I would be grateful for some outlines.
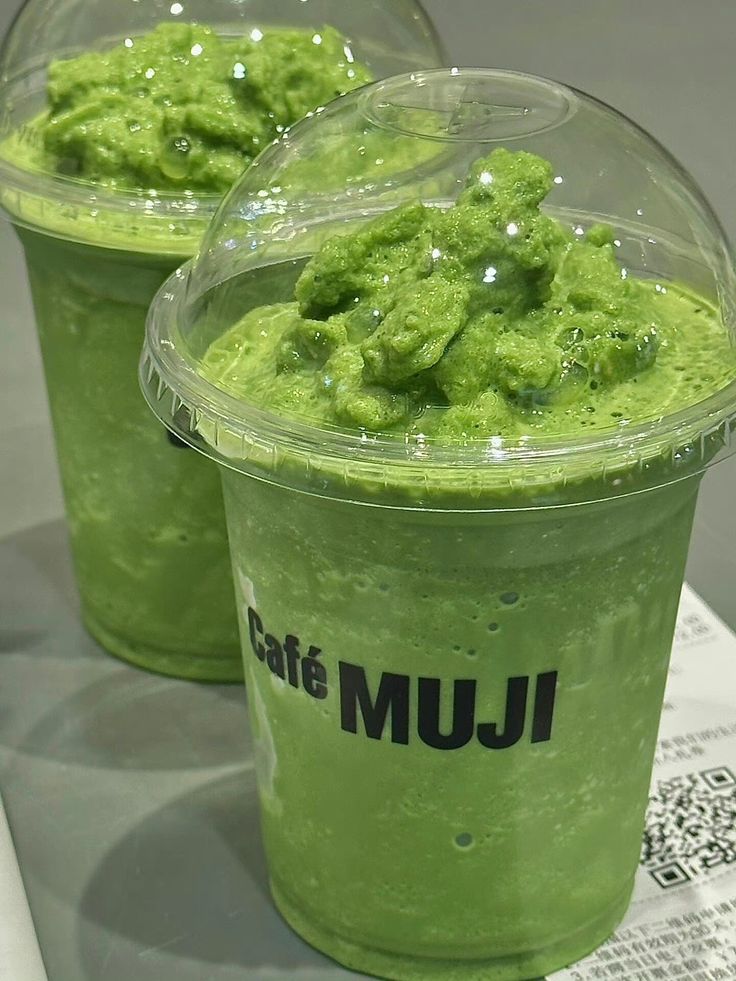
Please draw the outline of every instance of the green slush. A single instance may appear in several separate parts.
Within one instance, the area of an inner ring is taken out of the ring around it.
[[[593,218],[558,218],[546,202],[584,154],[575,140],[561,175],[540,155],[499,148],[478,157],[449,205],[406,192],[402,206],[370,213],[340,222],[338,204],[315,217],[310,196],[295,200],[292,238],[282,235],[288,213],[263,249],[263,262],[211,283],[218,230],[210,232],[210,253],[170,283],[153,306],[141,378],[151,406],[174,431],[221,463],[240,618],[267,856],[274,899],[289,923],[311,944],[359,972],[410,981],[520,981],[557,970],[584,956],[611,934],[626,910],[633,886],[671,643],[700,476],[722,449],[734,412],[736,360],[721,307],[670,278],[634,274],[621,260],[622,235]],[[394,82],[435,111],[472,91],[469,127],[477,127],[478,104],[512,105],[519,76],[463,71]],[[304,213],[340,231],[304,260]],[[301,126],[291,139],[306,151],[327,131],[329,117]],[[230,215],[239,215],[258,184],[252,171],[238,189]],[[283,241],[295,242],[293,262],[266,263]],[[648,189],[653,166],[638,131],[638,155]],[[293,144],[269,156],[274,171],[294,152]],[[177,420],[166,409],[173,392],[187,408]],[[376,89],[378,109],[391,102],[392,82]],[[198,328],[212,341],[197,361]],[[592,103],[597,133],[609,116]],[[557,89],[532,78],[544,89],[546,107]],[[230,326],[225,315],[241,302],[240,316]],[[230,242],[237,216],[219,237]],[[376,110],[365,95],[359,111]]]
[[[207,222],[224,192],[264,145],[313,107],[371,78],[336,29],[255,28],[241,37],[221,37],[205,25],[171,21],[146,34],[122,38],[114,46],[50,64],[44,90],[48,106],[16,124],[0,148],[9,176],[1,200],[19,231],[25,249],[48,388],[84,621],[91,633],[110,652],[140,666],[166,674],[208,681],[235,681],[243,676],[218,472],[151,418],[138,391],[136,368],[148,305],[165,279],[196,249]],[[19,104],[10,90],[5,97],[10,108]]]

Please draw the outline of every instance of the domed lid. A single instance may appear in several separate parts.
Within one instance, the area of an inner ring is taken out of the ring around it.
[[[382,0],[347,3],[342,0],[92,0],[28,0],[12,26],[0,54],[0,201],[16,222],[78,240],[133,247],[131,240],[153,238],[152,249],[159,250],[167,239],[181,240],[180,254],[189,255],[225,191],[263,148],[299,118],[345,92],[388,74],[442,64],[442,50],[431,24],[416,0]]]
[[[527,497],[543,502],[636,490],[697,472],[723,453],[736,398],[736,360],[731,346],[736,292],[730,249],[717,220],[694,181],[656,141],[620,114],[580,92],[541,78],[501,71],[452,69],[401,76],[352,92],[298,125],[262,154],[228,195],[206,235],[200,255],[167,284],[152,312],[143,364],[144,389],[155,411],[179,436],[228,465],[289,483],[313,479],[325,494],[364,494],[366,486],[402,488],[408,496],[466,497],[469,485],[483,502],[522,486]]]

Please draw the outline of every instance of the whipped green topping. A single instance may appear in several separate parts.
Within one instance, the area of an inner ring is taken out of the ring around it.
[[[598,224],[582,235],[539,209],[554,183],[551,164],[529,153],[498,149],[475,165],[455,206],[443,211],[413,202],[327,241],[304,269],[296,285],[294,302],[254,310],[212,345],[203,361],[203,374],[230,393],[286,415],[376,432],[417,433],[454,440],[489,435],[562,434],[662,416],[702,400],[736,377],[736,358],[717,314],[707,302],[669,284],[634,278],[616,260],[613,229]]]
[[[182,189],[216,194],[224,193],[264,147],[307,113],[346,92],[372,80],[367,68],[356,62],[347,41],[329,25],[316,31],[262,27],[241,38],[219,37],[211,28],[198,24],[164,22],[147,35],[122,39],[114,48],[52,63],[48,72],[49,111],[25,127],[21,146],[10,147],[10,156],[17,160],[26,154],[28,164],[44,171],[80,178],[107,187],[142,188],[162,191]]]

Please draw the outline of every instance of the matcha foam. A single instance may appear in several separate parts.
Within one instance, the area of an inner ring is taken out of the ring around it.
[[[122,39],[113,48],[51,63],[49,70],[48,111],[28,124],[20,137],[11,139],[3,155],[27,167],[74,178],[105,187],[224,193],[261,150],[292,124],[317,107],[371,80],[369,71],[354,59],[348,41],[329,25],[315,31],[265,27],[240,38],[222,37],[206,25],[164,22],[147,35]]]
[[[703,400],[736,378],[736,359],[720,317],[708,302],[669,282],[637,278],[618,261],[613,229],[600,224],[584,230],[567,226],[541,208],[553,185],[552,164],[533,154],[498,149],[475,164],[455,205],[445,210],[415,202],[386,213],[345,234],[331,237],[305,267],[296,285],[294,302],[254,309],[209,348],[202,372],[225,391],[281,414],[373,432],[422,434],[448,441],[490,436],[573,435],[663,416]]]

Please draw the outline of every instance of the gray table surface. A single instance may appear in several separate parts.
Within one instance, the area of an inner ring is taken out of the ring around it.
[[[0,223],[0,290],[6,301],[0,340],[0,777],[50,981],[220,981],[245,977],[259,981],[353,977],[301,943],[283,924],[268,902],[244,698],[237,688],[205,687],[154,678],[106,658],[79,626],[43,380],[23,265],[11,231]],[[564,79],[623,109],[669,146],[704,186],[732,239],[736,239],[736,111],[733,39],[736,35],[736,6],[717,0],[505,0],[426,0],[456,64],[505,66]],[[689,580],[727,622],[736,627],[736,509],[732,506],[736,462],[723,464],[707,479],[701,498],[688,572]],[[17,0],[0,0],[0,31],[18,7]]]

